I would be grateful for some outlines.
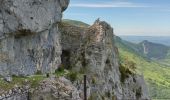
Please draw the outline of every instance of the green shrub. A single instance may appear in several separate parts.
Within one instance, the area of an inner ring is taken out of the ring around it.
[[[120,69],[121,78],[121,82],[124,83],[125,79],[129,77],[129,75],[133,74],[132,73],[128,68],[121,64],[120,63],[119,71]]]
[[[64,65],[60,65],[58,69],[55,70],[55,73],[60,72],[64,72]]]
[[[46,76],[48,79],[50,77],[49,73],[47,73]]]
[[[126,59],[123,59],[120,64],[119,68],[121,75],[121,82],[124,82],[127,77],[128,79],[129,75],[132,75],[136,73],[136,63],[132,62],[134,61],[129,61],[126,57]]]
[[[54,74],[57,76],[64,76],[66,73],[64,67],[64,65],[60,65],[58,69],[56,69]]]
[[[93,75],[92,80],[92,84],[96,84],[97,82],[96,76],[95,78]]]
[[[42,74],[41,70],[37,70],[36,75],[42,75]]]
[[[76,72],[71,72],[67,75],[68,77],[71,81],[74,81],[78,79],[78,73]]]

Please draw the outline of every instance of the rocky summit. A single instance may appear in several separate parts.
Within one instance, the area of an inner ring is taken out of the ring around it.
[[[132,100],[148,100],[149,98],[147,87],[142,76],[136,74],[123,69],[119,62],[119,55],[117,47],[115,46],[113,28],[109,24],[104,21],[96,20],[92,26],[84,27],[75,26],[61,21],[63,12],[69,4],[69,0],[1,0],[0,7],[0,75],[5,78],[14,76],[17,77],[30,77],[23,81],[25,82],[24,87],[28,87],[23,89],[15,86],[14,89],[18,92],[14,92],[5,91],[0,89],[0,99],[5,100],[78,100],[84,100],[83,91],[83,80],[82,75],[87,75],[87,96],[88,100],[123,100],[127,99]],[[36,79],[29,78],[36,74],[46,75],[47,76],[35,86]],[[53,75],[59,71],[63,70],[69,73],[61,77]],[[34,85],[35,87],[31,87],[30,85]],[[15,81],[15,79],[10,81]]]

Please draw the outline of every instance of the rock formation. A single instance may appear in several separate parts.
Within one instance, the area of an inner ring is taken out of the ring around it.
[[[66,68],[71,69],[76,72],[86,74],[88,78],[89,88],[89,93],[88,97],[94,100],[97,98],[97,100],[101,100],[104,98],[110,100],[119,99],[117,100],[128,99],[149,99],[148,95],[147,88],[144,82],[144,80],[142,76],[134,75],[129,75],[128,79],[127,77],[124,82],[121,82],[121,74],[119,66],[118,50],[115,46],[114,41],[114,35],[113,30],[110,25],[103,21],[97,20],[96,20],[94,24],[88,28],[75,26],[64,23],[63,24],[59,26],[59,28],[62,34],[61,35],[62,54],[61,57],[62,64]],[[81,87],[83,89],[82,85],[78,85],[77,87]]]
[[[135,99],[149,99],[146,86],[144,80],[142,76],[134,75],[129,74],[127,78],[122,83],[121,78],[121,74],[119,63],[118,53],[118,49],[115,47],[113,30],[110,25],[103,21],[98,20],[91,26],[87,28],[74,26],[70,25],[66,23],[61,23],[62,13],[68,6],[69,0],[1,0],[0,9],[0,75],[4,76],[13,75],[22,76],[33,75],[38,71],[42,73],[53,73],[58,67],[62,65],[66,69],[79,73],[83,74],[87,74],[88,92],[88,98],[91,100],[101,100],[105,99],[110,100]],[[59,96],[67,95],[69,100],[78,100],[74,98],[76,95],[79,100],[83,99],[82,93],[83,89],[83,84],[81,80],[73,81],[72,82],[66,80],[57,87],[58,80],[50,80],[48,79],[43,81],[38,89],[33,89],[31,98],[29,94],[27,96],[33,100],[43,100],[56,100],[56,98],[60,98]],[[59,88],[60,87],[67,87],[71,90],[69,90],[64,93],[60,93],[64,90]]]
[[[58,30],[58,24],[61,20],[62,16],[62,12],[67,8],[69,1],[70,0],[1,0],[0,7],[0,75],[4,76],[10,74],[21,75],[25,76],[26,75],[30,75],[36,73],[37,71],[41,71],[43,73],[48,73],[53,70],[50,69],[56,69],[57,67],[60,63],[61,48],[60,43],[60,34]]]

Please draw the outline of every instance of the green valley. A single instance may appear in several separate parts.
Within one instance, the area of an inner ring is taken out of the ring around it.
[[[145,79],[147,82],[151,98],[157,100],[157,99],[159,100],[166,99],[170,98],[170,67],[164,65],[148,59],[144,57],[140,56],[140,53],[137,53],[133,48],[131,48],[136,46],[135,45],[129,44],[130,45],[133,47],[127,45],[128,44],[129,43],[125,41],[120,39],[115,39],[117,40],[116,43],[118,47],[121,60],[125,60],[127,59],[136,63],[137,70],[136,72],[140,74],[143,74]],[[125,44],[124,43],[128,43]],[[125,45],[127,46],[123,46]]]

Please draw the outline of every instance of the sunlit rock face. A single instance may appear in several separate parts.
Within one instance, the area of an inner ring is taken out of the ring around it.
[[[98,19],[95,22],[92,26],[88,27],[79,27],[72,25],[67,24],[69,23],[63,23],[59,28],[61,32],[61,37],[62,53],[61,60],[62,58],[62,65],[69,69],[71,69],[76,72],[83,73],[87,75],[87,79],[88,87],[87,89],[88,93],[88,98],[91,100],[104,100],[102,99],[111,100],[123,100],[127,99],[132,100],[149,99],[148,93],[146,85],[142,76],[134,75],[129,75],[128,79],[127,77],[123,83],[121,80],[121,75],[119,63],[118,49],[115,45],[114,40],[114,35],[113,30],[111,26],[105,22]],[[78,86],[76,81],[75,85],[82,90],[83,90],[83,83],[82,83],[78,81]]]
[[[133,100],[138,99],[148,99],[148,95],[146,86],[144,82],[143,77],[136,75],[131,75],[122,82],[121,81],[121,75],[119,63],[118,50],[114,43],[114,38],[113,29],[110,25],[103,21],[98,20],[91,26],[86,28],[84,27],[78,27],[61,23],[62,13],[67,7],[69,3],[69,0],[1,0],[0,7],[0,75],[5,76],[16,75],[23,76],[35,74],[36,72],[49,73],[53,72],[57,69],[59,65],[63,65],[66,69],[87,75],[87,92],[89,100],[123,100],[128,98]],[[82,80],[78,80],[74,82],[71,82],[64,78],[63,79],[55,80],[48,79],[43,81],[39,88],[34,90],[31,97],[34,100],[40,99],[49,100],[49,99],[54,100],[60,95],[56,92],[65,92],[60,94],[66,97],[70,95],[68,100],[83,100],[83,84]],[[28,99],[27,94],[24,97],[25,100]],[[65,91],[66,86],[69,88],[68,91]],[[21,98],[17,100],[23,100],[23,99],[20,95]]]
[[[60,45],[60,33],[58,30],[58,22],[60,22],[62,17],[62,12],[67,8],[69,1],[70,0],[1,0],[0,7],[0,74],[4,76],[9,74],[22,75],[30,75],[35,73],[39,70],[43,73],[48,73],[55,70],[60,63],[61,46]]]

